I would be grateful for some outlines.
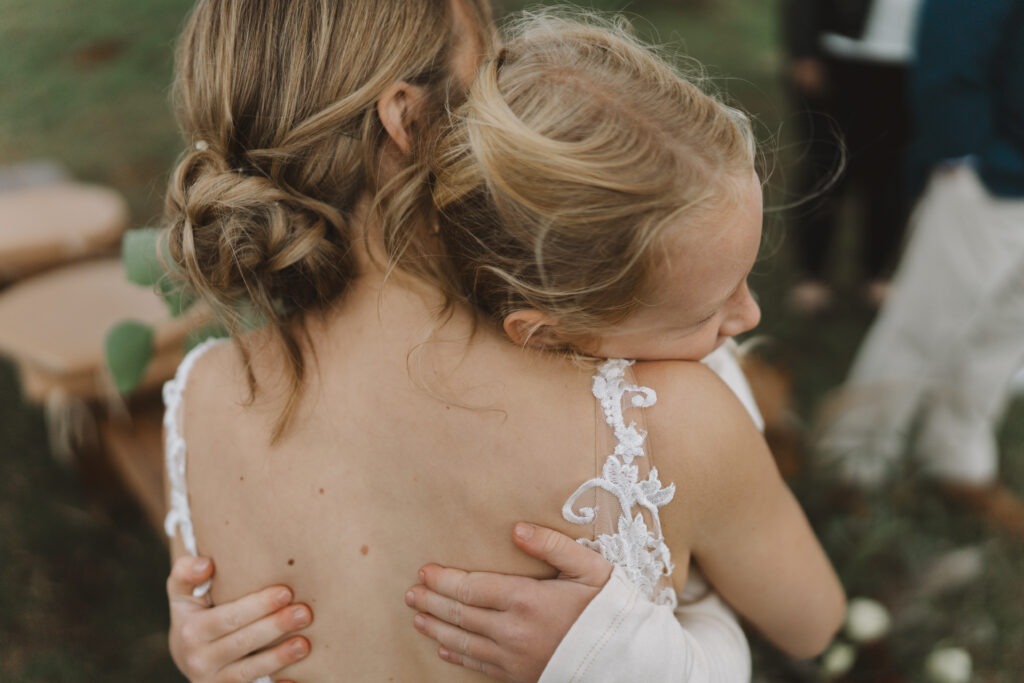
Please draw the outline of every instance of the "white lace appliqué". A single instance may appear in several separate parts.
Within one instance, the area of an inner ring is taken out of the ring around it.
[[[609,561],[625,570],[631,581],[656,603],[676,606],[677,598],[672,586],[664,587],[673,569],[670,553],[662,534],[659,509],[671,501],[675,492],[674,483],[662,488],[656,467],[651,467],[646,479],[639,480],[639,469],[634,459],[645,456],[644,445],[646,434],[633,420],[627,426],[623,416],[623,401],[628,397],[633,408],[653,407],[658,397],[653,389],[626,382],[625,373],[632,361],[612,359],[602,363],[593,379],[593,394],[601,404],[606,422],[613,428],[617,443],[614,452],[607,457],[600,476],[584,483],[568,498],[562,510],[565,520],[578,524],[592,524],[596,518],[596,508],[585,506],[576,511],[576,505],[582,495],[594,489],[602,489],[615,497],[621,509],[615,534],[599,534],[595,540],[579,539],[580,543],[598,551]],[[653,528],[649,528],[643,516],[642,511],[648,512]]]

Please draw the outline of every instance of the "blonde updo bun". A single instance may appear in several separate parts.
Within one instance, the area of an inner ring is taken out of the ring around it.
[[[233,168],[214,149],[190,151],[180,162],[168,196],[169,214],[175,218],[170,230],[169,253],[174,262],[181,267],[190,285],[203,299],[215,307],[217,315],[237,330],[242,324],[239,316],[251,306],[258,311],[295,312],[314,310],[346,289],[356,270],[345,222],[341,212],[326,202],[292,191],[282,189],[268,179]]]
[[[525,15],[512,24],[504,50],[481,70],[464,103],[454,111],[432,162],[433,200],[440,214],[438,229],[449,257],[450,286],[497,323],[516,309],[535,308],[558,320],[560,337],[583,339],[625,318],[650,294],[652,267],[667,224],[688,221],[730,199],[730,186],[753,172],[754,142],[748,118],[702,89],[702,76],[687,77],[635,37],[623,22],[575,12],[543,11]]]
[[[174,98],[180,128],[189,145],[172,176],[166,199],[167,247],[172,269],[185,286],[209,304],[237,339],[247,323],[265,324],[284,345],[292,378],[290,401],[274,434],[280,436],[304,381],[304,354],[298,342],[305,316],[329,309],[358,275],[353,240],[360,239],[349,224],[358,202],[368,198],[380,220],[380,238],[391,265],[403,266],[402,256],[432,253],[423,240],[433,239],[422,218],[430,203],[422,151],[444,112],[456,40],[452,2],[429,0],[199,0],[188,20],[177,47]],[[397,172],[386,175],[379,166],[389,139],[377,115],[377,99],[398,80],[416,84],[427,94],[413,134],[414,148]],[[489,0],[459,0],[482,49],[489,34]],[[257,389],[250,370],[250,388]]]

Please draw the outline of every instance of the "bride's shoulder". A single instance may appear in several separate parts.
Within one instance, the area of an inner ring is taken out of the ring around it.
[[[235,401],[243,399],[247,384],[242,354],[235,343],[227,339],[208,339],[188,352],[179,366],[170,388],[165,388],[164,397],[167,404],[169,394],[176,394],[193,421],[201,420],[203,415],[209,415],[209,407],[223,403],[228,399]]]
[[[758,449],[763,439],[757,426],[738,397],[720,376],[701,363],[693,361],[657,361],[637,363],[634,370],[638,383],[651,388],[657,393],[657,401],[646,413],[645,420],[652,439],[662,446],[658,448],[660,460],[683,452],[690,461],[699,460],[715,463],[728,462],[730,454]],[[695,446],[687,449],[679,448],[680,443]]]
[[[658,397],[657,405],[667,412],[683,409],[694,410],[700,407],[720,410],[727,416],[731,414],[734,404],[742,408],[733,392],[721,377],[702,363],[697,361],[641,361],[635,363],[632,369],[638,383],[654,390]]]
[[[216,375],[224,371],[235,352],[229,339],[220,338],[210,338],[199,343],[188,351],[179,365],[173,381],[182,389],[188,389],[189,394],[194,386],[207,383],[211,375]]]

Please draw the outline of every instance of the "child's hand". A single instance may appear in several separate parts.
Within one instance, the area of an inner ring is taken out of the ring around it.
[[[438,655],[445,661],[479,671],[495,679],[517,683],[537,681],[558,645],[575,621],[608,580],[613,568],[603,557],[553,530],[522,523],[516,525],[514,540],[524,552],[553,566],[561,572],[557,579],[537,580],[519,576],[480,572],[465,572],[432,564],[422,568],[420,574],[422,584],[414,586],[406,595],[407,604],[420,612],[414,618],[416,629],[439,643]]]
[[[221,605],[210,607],[206,599],[192,597],[192,590],[213,575],[213,564],[209,559],[186,556],[175,561],[167,583],[171,622],[169,638],[170,652],[176,665],[192,683],[248,683],[262,676],[269,676],[309,654],[310,645],[306,637],[296,636],[271,647],[266,647],[290,633],[300,630],[312,622],[312,613],[307,605],[292,603],[292,591],[284,586],[273,586]]]

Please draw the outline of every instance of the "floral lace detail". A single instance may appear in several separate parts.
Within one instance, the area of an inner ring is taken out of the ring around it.
[[[653,406],[658,398],[653,389],[626,382],[625,374],[632,361],[612,359],[602,363],[593,379],[593,394],[600,402],[606,422],[613,428],[616,439],[615,451],[607,457],[600,476],[584,483],[572,494],[563,506],[562,515],[567,521],[578,524],[593,524],[596,518],[596,508],[583,506],[576,512],[576,505],[582,495],[594,489],[604,490],[616,498],[621,509],[616,532],[612,534],[599,534],[595,540],[580,538],[579,542],[600,552],[606,559],[625,570],[630,580],[655,602],[676,607],[677,597],[671,586],[664,587],[673,569],[670,553],[663,536],[660,521],[659,509],[671,501],[675,493],[674,483],[662,488],[656,467],[651,468],[646,479],[640,481],[638,465],[633,460],[645,456],[644,443],[647,434],[632,421],[627,426],[623,414],[623,402],[629,395],[631,407],[642,408]],[[649,528],[643,516],[643,510],[649,514],[654,529]]]

